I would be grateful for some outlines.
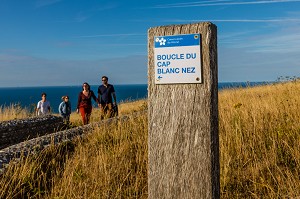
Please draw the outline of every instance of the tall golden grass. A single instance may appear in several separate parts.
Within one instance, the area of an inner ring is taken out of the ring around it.
[[[145,112],[138,117],[131,118],[125,122],[117,122],[109,126],[105,125],[93,130],[93,133],[87,136],[82,140],[78,139],[72,142],[68,142],[58,146],[51,146],[37,155],[21,159],[20,163],[11,163],[4,173],[0,178],[0,198],[100,198],[147,198],[147,120]],[[146,107],[146,101],[142,100],[119,105],[119,114],[122,115],[144,110]],[[71,117],[73,123],[81,123],[81,116],[75,113]],[[92,117],[95,122],[99,116],[99,110],[94,109]]]
[[[22,108],[20,104],[11,104],[8,106],[1,105],[0,108],[0,121],[11,120],[16,119],[20,119],[24,118],[29,117],[32,115],[28,109],[26,109]]]
[[[96,130],[88,136],[87,140],[83,142],[79,142],[72,158],[67,161],[66,167],[62,177],[56,180],[48,197],[53,198],[57,197],[62,198],[72,198],[72,196],[79,198],[147,198],[147,123],[146,114],[134,119],[133,118],[128,121],[121,124],[119,123],[109,126],[105,126]]]
[[[295,198],[300,196],[300,106],[300,82],[291,82],[283,84],[268,85],[257,87],[226,90],[219,92],[219,125],[221,174],[220,178],[221,186],[221,198]],[[147,115],[143,114],[126,122],[121,122],[96,129],[84,139],[64,144],[58,147],[52,146],[38,155],[26,158],[20,163],[11,164],[0,180],[0,198],[26,197],[41,198],[147,198]],[[132,105],[137,111],[145,108],[146,100],[137,105]]]
[[[33,112],[28,109],[22,108],[20,104],[11,104],[8,106],[0,105],[0,121],[4,121],[16,119],[21,119],[30,117],[35,115],[35,112]],[[123,102],[118,105],[119,109],[119,116],[123,115],[130,114],[134,112],[138,112],[142,110],[145,110],[147,106],[147,103],[145,99],[143,100],[131,101]],[[72,113],[70,117],[70,121],[76,125],[82,125],[82,121],[81,116],[79,113],[73,112]],[[98,107],[94,107],[92,111],[91,120],[91,122],[98,122],[100,119],[100,110]],[[53,114],[58,116],[60,114]],[[53,111],[54,107],[52,107]]]
[[[101,198],[147,198],[147,121],[146,112],[137,118],[131,118],[127,121],[121,123],[120,121],[110,125],[105,125],[101,127],[94,129],[92,134],[87,135],[82,141],[78,139],[73,142],[65,143],[59,146],[52,146],[43,151],[42,153],[29,158],[25,158],[19,163],[11,164],[3,175],[0,180],[0,198]]]
[[[243,89],[237,89],[222,91],[219,95],[219,118],[221,177],[221,186],[222,198],[291,198],[300,196],[300,123],[300,82],[288,82],[290,83],[272,85]]]
[[[130,114],[144,110],[147,108],[147,101],[145,100],[138,100],[136,101],[131,101],[123,102],[118,105],[119,115],[120,116]],[[98,107],[94,107],[92,110],[92,114],[90,120],[90,122],[99,122],[100,120],[100,110]],[[75,112],[71,114],[71,119],[69,120],[77,125],[82,125],[81,117],[80,113],[77,113]]]

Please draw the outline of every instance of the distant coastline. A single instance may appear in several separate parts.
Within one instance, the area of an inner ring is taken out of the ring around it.
[[[8,106],[12,104],[18,104],[22,107],[31,110],[35,108],[36,104],[41,98],[40,96],[42,92],[46,92],[48,96],[48,100],[50,101],[53,113],[57,113],[57,109],[61,100],[61,96],[65,95],[69,95],[72,103],[72,110],[74,111],[76,108],[78,93],[82,90],[81,85],[74,85],[72,86],[49,86],[27,87],[4,87],[0,88],[0,92],[3,93],[0,97],[0,106]],[[117,98],[118,103],[126,101],[132,101],[140,99],[143,99],[147,97],[147,84],[129,84],[127,85],[114,85],[116,90]],[[220,82],[218,85],[218,89],[221,90],[230,88],[234,88],[251,86],[255,86],[273,83],[275,82]],[[98,85],[91,85],[91,89],[97,94]]]
[[[251,85],[249,86],[253,86],[267,84],[278,83],[275,81],[265,81],[253,82],[248,81],[244,82],[218,82],[219,86],[219,88],[223,88],[228,85],[232,88],[238,87],[240,86],[245,87]],[[53,85],[47,86],[48,85],[44,86],[10,86],[4,87],[0,86],[0,90],[5,89],[15,89],[32,88],[41,88],[60,87],[79,87],[82,85]],[[146,83],[144,84],[113,84],[116,86],[147,86],[148,84]],[[97,87],[100,85],[90,85],[93,87]]]

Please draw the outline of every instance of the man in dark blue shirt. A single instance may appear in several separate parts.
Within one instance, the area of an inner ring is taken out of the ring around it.
[[[112,117],[112,113],[113,105],[116,106],[117,106],[116,96],[114,86],[110,84],[108,84],[108,77],[104,76],[102,78],[102,86],[101,84],[98,88],[98,99],[100,103],[99,108],[100,106],[101,116],[101,120],[105,118],[109,118]],[[114,99],[114,104],[112,99],[112,98]]]

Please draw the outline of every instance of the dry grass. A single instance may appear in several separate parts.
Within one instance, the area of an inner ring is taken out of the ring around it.
[[[53,185],[54,179],[59,178],[62,174],[64,170],[66,160],[67,160],[69,155],[71,155],[74,151],[75,144],[71,142],[67,142],[57,146],[53,145],[42,151],[40,154],[34,155],[28,158],[23,158],[18,162],[11,162],[4,173],[0,178],[0,198],[14,199],[17,198],[44,198],[45,195],[49,194],[49,191]]]
[[[51,146],[39,154],[28,158],[24,158],[21,162],[10,164],[8,168],[0,180],[0,198],[105,198],[147,198],[147,119],[145,112],[137,118],[131,118],[125,122],[118,122],[109,126],[101,126],[101,128],[94,129],[92,134],[88,135],[82,140],[77,140],[63,144],[59,146]],[[146,101],[129,102],[130,110],[120,103],[119,110],[121,115],[138,111],[144,110]],[[93,117],[97,117],[97,108],[93,113]]]
[[[300,81],[287,83],[242,89],[227,90],[219,92],[219,126],[220,132],[221,198],[295,198],[300,196],[300,105]],[[147,117],[145,113],[137,119],[132,119],[127,122],[119,123],[97,129],[85,139],[57,147],[50,148],[37,157],[27,158],[21,164],[13,164],[0,181],[0,198],[6,198],[3,196],[29,196],[37,198],[147,198]],[[146,101],[141,101],[129,108],[119,106],[120,114],[138,111],[146,108]],[[97,119],[97,112],[95,108],[93,117]]]
[[[147,143],[147,120],[145,114],[137,119],[132,119],[127,122],[110,126],[105,126],[100,129],[96,129],[84,142],[79,142],[73,157],[67,162],[65,170],[61,178],[57,179],[48,197],[51,198],[57,197],[62,198],[71,198],[73,195],[76,198],[147,198]]]
[[[0,121],[4,121],[16,119],[21,119],[30,117],[35,115],[36,114],[31,112],[27,109],[22,108],[19,104],[12,104],[8,106],[0,106]],[[138,101],[125,102],[118,104],[118,108],[120,116],[129,114],[143,110],[147,109],[147,104],[146,100],[136,100]],[[72,112],[71,117],[70,115],[70,120],[75,126],[82,125],[82,121],[80,113]],[[98,107],[94,107],[92,111],[91,120],[91,122],[98,122],[100,119],[100,110]],[[58,116],[60,115],[58,114],[53,114]]]
[[[219,123],[220,130],[221,172],[221,190],[223,198],[292,198],[300,195],[300,147],[300,105],[300,82],[291,82],[289,83],[242,89],[227,90],[220,93],[219,104],[219,112],[220,116]]]
[[[4,121],[8,120],[19,119],[30,117],[32,115],[28,110],[23,108],[18,104],[11,104],[8,106],[0,106],[0,121]]]
[[[147,104],[146,100],[140,100],[136,101],[128,102],[118,104],[119,117],[120,116],[125,115],[144,110],[147,108]],[[73,112],[71,115],[70,120],[75,126],[82,125],[82,121],[80,113]],[[98,107],[94,107],[92,111],[91,120],[90,122],[96,122],[100,121],[100,110]]]

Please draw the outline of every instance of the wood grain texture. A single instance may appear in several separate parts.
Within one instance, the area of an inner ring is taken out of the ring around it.
[[[220,192],[219,177],[220,179],[219,158],[218,117],[218,93],[217,60],[217,28],[214,24],[207,22],[202,23],[156,27],[148,29],[148,100],[149,136],[148,140],[149,152],[149,163],[148,184],[149,198],[153,199],[164,198],[194,198],[220,198]],[[201,36],[202,74],[202,84],[175,84],[155,85],[154,46],[154,36],[174,35],[183,34],[192,34],[200,32]]]

